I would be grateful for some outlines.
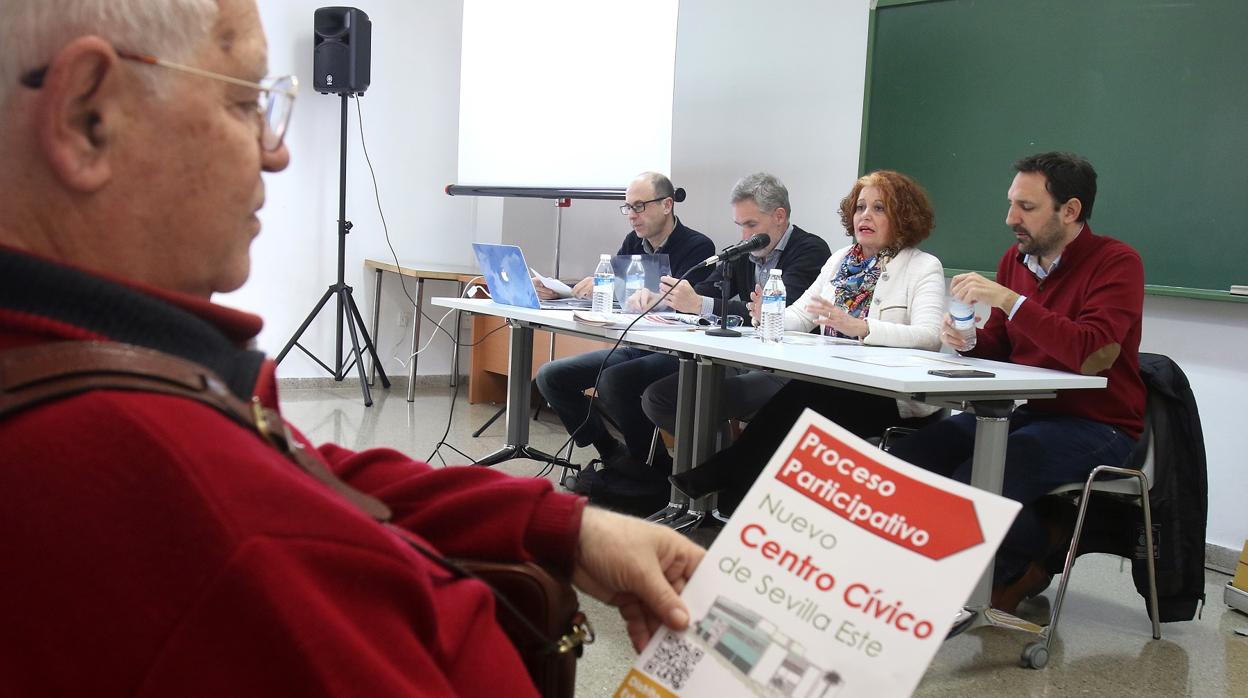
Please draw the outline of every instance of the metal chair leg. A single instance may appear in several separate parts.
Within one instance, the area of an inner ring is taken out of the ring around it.
[[[1048,651],[1056,634],[1057,627],[1070,578],[1071,573],[1081,539],[1082,529],[1092,493],[1091,487],[1101,467],[1093,469],[1085,483],[1082,492],[1075,525],[1061,575],[1061,579],[1052,610],[1049,624],[1042,633],[1043,648]]]
[[[1043,647],[1048,651],[1056,634],[1057,627],[1074,562],[1077,554],[1087,510],[1089,506],[1095,480],[1103,473],[1108,473],[1137,478],[1140,484],[1142,505],[1144,510],[1145,535],[1150,594],[1149,599],[1154,639],[1160,639],[1160,628],[1158,619],[1151,517],[1151,510],[1148,499],[1149,487],[1147,477],[1140,471],[1111,466],[1098,466],[1092,470],[1083,487],[1075,525],[1063,568],[1061,580],[1054,603],[1049,624],[1042,633]]]
[[[1159,620],[1155,568],[1155,554],[1151,518],[1151,509],[1149,499],[1149,483],[1143,472],[1139,472],[1138,476],[1140,483],[1146,545],[1147,565],[1149,581],[1149,594],[1150,614],[1152,622],[1153,639],[1161,639]]]
[[[656,427],[653,432],[652,439],[647,459],[647,464],[653,467],[660,440],[660,432],[658,427]]]

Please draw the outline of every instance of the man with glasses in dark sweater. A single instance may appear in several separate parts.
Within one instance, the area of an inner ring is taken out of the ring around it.
[[[671,460],[661,449],[652,468],[647,463],[654,428],[641,409],[641,394],[650,384],[677,372],[677,358],[623,345],[612,352],[604,349],[558,360],[542,366],[535,377],[537,385],[580,447],[594,445],[599,453],[603,468],[583,470],[572,484],[574,490],[589,496],[591,500],[639,511],[666,502]],[[631,227],[617,254],[668,254],[672,274],[679,277],[716,252],[713,242],[706,236],[685,226],[675,215],[674,206],[683,196],[683,190],[676,190],[667,176],[649,171],[636,177],[628,186],[621,212],[627,216]],[[608,431],[602,419],[591,407],[585,391],[596,386],[598,403],[624,437],[623,445]],[[593,282],[592,275],[575,284],[573,294],[581,298],[590,298]],[[703,280],[712,270],[696,269],[686,278],[695,284]],[[549,296],[551,292],[539,287],[539,295]]]

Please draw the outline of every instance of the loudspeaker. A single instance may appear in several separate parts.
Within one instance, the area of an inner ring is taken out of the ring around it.
[[[314,26],[313,87],[318,92],[328,94],[361,94],[368,88],[370,81],[371,23],[366,13],[354,7],[323,7],[314,11]]]

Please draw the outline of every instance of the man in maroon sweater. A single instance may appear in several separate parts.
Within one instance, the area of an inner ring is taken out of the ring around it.
[[[1044,153],[1020,159],[1013,167],[1018,171],[1008,192],[1009,208],[1005,222],[1017,239],[999,263],[995,282],[973,272],[954,277],[949,288],[952,297],[992,307],[991,315],[970,349],[947,317],[941,340],[968,355],[1108,378],[1105,390],[1062,391],[1053,399],[1033,400],[1015,412],[1010,423],[1003,494],[1027,506],[1060,484],[1083,481],[1096,465],[1122,463],[1141,436],[1146,397],[1138,366],[1144,279],[1139,253],[1123,242],[1093,234],[1089,224],[1096,193],[1096,172],[1085,159],[1068,153]],[[1032,507],[1024,506],[996,558],[993,606],[1012,613],[1021,599],[1042,592],[1051,580],[1038,563],[1048,551],[1048,535]],[[975,424],[973,415],[963,413],[934,424],[899,442],[892,452],[905,460],[969,483]]]
[[[688,614],[677,595],[704,551],[670,530],[591,508],[580,498],[555,493],[546,480],[513,478],[481,468],[432,468],[386,448],[357,453],[292,437],[341,480],[388,505],[396,531],[381,526],[346,499],[299,469],[252,431],[196,400],[144,392],[97,390],[27,408],[0,420],[0,691],[2,695],[205,696],[352,695],[378,696],[533,695],[536,689],[495,618],[494,598],[482,583],[455,577],[408,543],[413,541],[442,555],[500,560],[535,560],[569,575],[581,590],[619,607],[631,639],[638,648],[661,623],[683,628]],[[254,0],[64,0],[0,3],[0,333],[0,352],[83,340],[137,344],[209,367],[239,400],[277,409],[275,366],[250,346],[260,329],[260,318],[216,305],[209,298],[244,284],[265,192],[261,172],[277,173],[290,161],[282,139],[293,98],[289,83],[265,81],[266,45]]]

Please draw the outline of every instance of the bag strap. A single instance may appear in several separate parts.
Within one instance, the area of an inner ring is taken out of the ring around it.
[[[385,503],[344,483],[318,459],[307,452],[277,411],[264,407],[255,396],[248,404],[231,393],[222,379],[203,365],[155,350],[118,342],[66,341],[0,350],[0,419],[46,403],[95,390],[117,390],[155,393],[189,399],[208,405],[255,434],[312,477],[332,489],[376,521],[389,522],[392,513]],[[486,582],[497,599],[532,633],[549,647],[543,652],[561,653],[577,650],[582,643],[594,641],[592,628],[578,611],[569,634],[552,641],[503,595]],[[456,576],[485,580],[424,546],[405,530],[387,524],[405,543]]]
[[[345,498],[373,519],[383,522],[390,520],[391,512],[383,502],[344,483],[317,458],[308,453],[276,411],[265,407],[254,396],[249,404],[236,397],[216,374],[204,366],[163,352],[127,344],[111,342],[66,341],[0,351],[0,418],[49,402],[95,390],[115,390],[149,392],[189,399],[208,405],[258,436],[305,472]]]

